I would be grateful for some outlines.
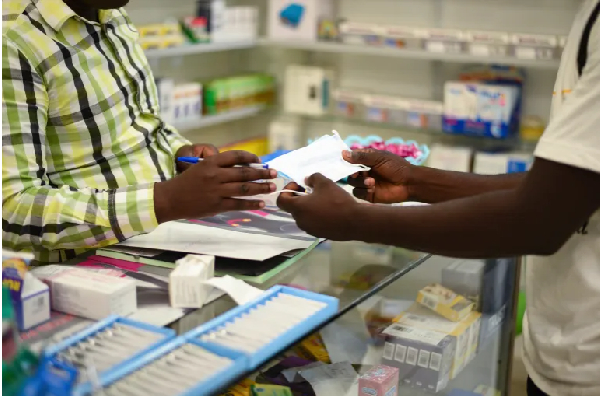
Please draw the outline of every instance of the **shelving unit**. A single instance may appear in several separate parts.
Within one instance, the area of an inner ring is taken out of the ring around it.
[[[180,56],[194,55],[198,54],[207,53],[220,52],[251,48],[257,46],[257,41],[252,40],[248,41],[221,43],[191,44],[161,49],[152,49],[145,52],[147,59],[156,59]]]
[[[466,63],[495,64],[548,69],[557,69],[560,63],[558,59],[545,60],[535,59],[524,59],[513,57],[501,57],[495,56],[489,57],[477,56],[465,53],[466,54],[437,53],[424,50],[401,49],[382,46],[354,45],[332,42],[279,41],[266,39],[259,39],[260,46],[266,46],[316,52],[351,54],[356,54],[368,56],[389,57],[421,60],[440,61],[452,63]]]
[[[208,116],[204,116],[200,119],[183,122],[174,123],[173,126],[177,128],[181,132],[191,131],[194,130],[243,119],[254,116],[265,110],[267,106],[252,106],[246,108],[238,109],[226,112],[221,114]]]

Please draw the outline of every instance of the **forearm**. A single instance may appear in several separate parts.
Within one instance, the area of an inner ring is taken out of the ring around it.
[[[556,245],[551,234],[546,236],[548,227],[541,217],[526,213],[518,203],[517,190],[506,190],[493,192],[424,207],[389,207],[370,205],[361,205],[357,212],[354,236],[350,238],[367,242],[391,245],[447,256],[466,258],[479,258],[506,257],[530,254],[541,255],[551,253],[549,249]]]
[[[151,231],[158,225],[154,213],[153,185],[149,184],[114,190],[99,191],[90,189],[73,190],[67,187],[53,188],[46,186],[30,186],[10,196],[3,203],[3,241],[9,248],[17,250],[30,249],[33,244],[50,250],[60,249],[96,248],[113,244],[138,234]]]
[[[480,175],[462,172],[445,171],[437,169],[425,167],[414,167],[411,171],[411,180],[409,185],[410,199],[421,202],[430,203],[437,203],[461,198],[470,197],[495,191],[509,190],[517,188],[525,178],[526,172],[520,173],[497,175]]]

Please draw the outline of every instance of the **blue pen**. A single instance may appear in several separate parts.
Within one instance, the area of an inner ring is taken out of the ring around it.
[[[201,161],[203,161],[203,158],[193,157],[178,157],[176,161],[181,162],[192,164],[196,164]],[[269,169],[269,165],[267,164],[262,164],[250,163],[252,164],[243,165],[245,166],[256,169]]]

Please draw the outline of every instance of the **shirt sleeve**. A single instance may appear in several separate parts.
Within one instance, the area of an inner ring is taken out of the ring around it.
[[[590,43],[590,51],[586,65],[581,76],[571,92],[552,119],[535,150],[535,156],[576,167],[593,171],[600,172],[600,29],[595,27]]]
[[[157,225],[154,209],[154,184],[149,184],[110,190],[102,190],[54,185],[46,173],[46,129],[49,100],[43,80],[22,52],[10,41],[3,37],[2,52],[3,61],[2,80],[3,104],[2,148],[3,242],[7,248],[18,250],[31,250],[33,246],[40,246],[48,250],[59,249],[94,248],[109,245],[141,233],[152,231]]]
[[[165,133],[165,137],[171,149],[172,155],[176,155],[178,150],[182,147],[187,145],[191,145],[192,143],[181,135],[174,127],[168,125],[164,127]]]

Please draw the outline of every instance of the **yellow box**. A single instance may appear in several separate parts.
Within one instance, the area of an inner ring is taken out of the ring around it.
[[[394,322],[402,324],[410,327],[442,333],[455,338],[456,342],[456,354],[454,358],[450,373],[450,379],[455,378],[458,373],[473,359],[476,353],[479,339],[480,321],[481,314],[477,312],[471,312],[468,317],[459,322],[454,322],[442,317],[418,304],[413,304],[408,310],[402,313],[394,319]]]
[[[300,342],[297,349],[297,353],[309,359],[323,362],[328,364],[331,363],[330,357],[325,346],[322,341],[318,334],[314,334]]]
[[[432,284],[420,290],[417,296],[417,302],[434,311],[448,319],[456,322],[460,321],[469,315],[474,310],[474,303],[439,284]]]
[[[137,29],[140,36],[140,38],[150,37],[155,36],[160,36],[162,31],[162,25],[160,24],[154,24],[150,25],[146,25],[138,26]]]

